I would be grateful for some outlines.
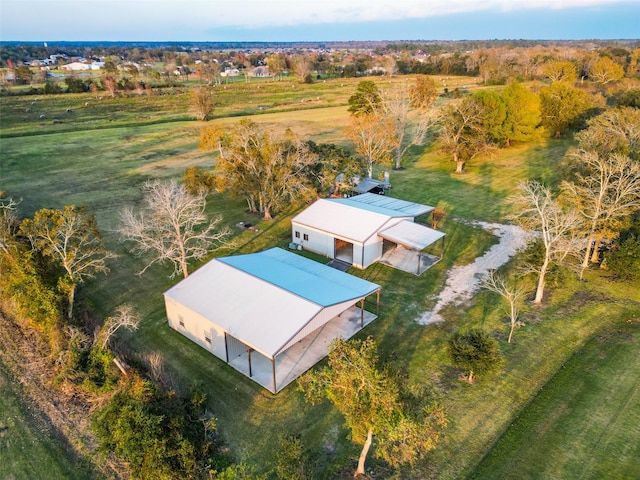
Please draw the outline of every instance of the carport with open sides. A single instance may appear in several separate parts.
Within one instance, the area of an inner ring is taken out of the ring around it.
[[[421,224],[409,221],[402,221],[391,227],[379,232],[378,236],[382,237],[385,245],[380,263],[417,275],[421,274],[440,260],[444,251],[445,233],[432,229]],[[425,249],[439,241],[441,242],[440,256],[424,253]]]

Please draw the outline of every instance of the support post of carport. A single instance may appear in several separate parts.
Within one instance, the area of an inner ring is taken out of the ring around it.
[[[416,274],[419,275],[420,275],[421,256],[422,251],[418,251],[418,255],[417,257],[418,261]]]
[[[445,236],[442,237],[441,248],[441,258],[445,257],[444,256],[445,246]]]
[[[361,328],[363,328],[364,324],[364,296],[361,300]]]
[[[252,371],[251,356],[251,350],[253,350],[249,347],[247,347],[248,357],[249,376],[251,379],[252,375]]]
[[[274,394],[277,393],[276,384],[277,386],[276,379],[276,374],[275,361],[275,357],[273,357],[272,360],[272,367],[273,387],[273,392]]]
[[[380,299],[380,289],[378,289],[376,293],[377,293],[376,313],[376,315],[379,315]]]

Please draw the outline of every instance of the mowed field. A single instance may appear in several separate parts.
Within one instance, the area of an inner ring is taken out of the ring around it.
[[[47,420],[28,399],[22,391],[21,384],[7,372],[2,364],[2,351],[0,351],[0,479],[25,479],[42,480],[54,478],[83,480],[89,473],[77,464],[60,444]]]
[[[359,336],[374,335],[383,356],[403,368],[414,386],[428,385],[434,397],[445,406],[450,423],[440,446],[412,471],[398,472],[396,478],[497,478],[491,472],[512,471],[521,462],[546,462],[540,441],[556,453],[555,463],[590,462],[590,474],[585,477],[575,468],[565,469],[563,478],[606,478],[609,471],[622,478],[638,469],[640,434],[621,427],[637,420],[637,399],[623,404],[624,394],[608,402],[608,387],[591,396],[579,394],[580,375],[561,376],[571,367],[581,371],[583,350],[588,353],[593,340],[624,325],[629,334],[612,336],[603,348],[617,351],[588,366],[592,371],[622,370],[616,381],[622,392],[637,392],[637,356],[625,345],[638,339],[640,300],[636,286],[614,282],[596,270],[588,272],[586,283],[568,277],[550,286],[546,308],[523,311],[525,326],[517,331],[514,345],[506,344],[508,329],[499,299],[482,293],[463,306],[444,310],[445,323],[424,327],[414,320],[433,306],[450,266],[469,263],[496,241],[489,233],[468,224],[468,220],[501,221],[512,211],[507,197],[516,190],[518,180],[534,178],[553,185],[559,182],[557,164],[573,141],[567,138],[512,148],[468,166],[467,175],[452,175],[452,165],[431,145],[411,150],[405,170],[391,172],[392,196],[443,207],[449,215],[443,226],[448,242],[443,261],[418,278],[380,265],[352,273],[382,285],[380,317]],[[110,315],[116,306],[131,301],[144,318],[142,329],[134,334],[121,337],[133,354],[144,357],[154,352],[162,355],[167,372],[177,386],[200,382],[208,393],[208,408],[218,417],[220,428],[234,456],[262,472],[271,472],[279,434],[299,434],[311,455],[314,478],[348,478],[360,448],[350,442],[340,415],[328,404],[307,406],[293,384],[275,397],[166,326],[162,293],[178,280],[169,278],[169,267],[155,267],[138,277],[143,261],[130,255],[114,233],[121,208],[140,202],[139,186],[149,179],[180,179],[187,166],[213,167],[214,157],[197,149],[200,129],[207,124],[233,124],[244,114],[281,132],[289,127],[303,139],[348,145],[342,131],[349,121],[345,103],[357,83],[334,80],[312,85],[240,84],[223,87],[214,120],[207,123],[189,120],[187,92],[131,99],[95,99],[89,95],[41,97],[31,107],[32,97],[1,98],[2,115],[0,189],[21,200],[21,213],[28,216],[41,207],[58,208],[68,204],[83,205],[95,214],[108,247],[119,254],[109,274],[80,287],[79,301],[100,315]],[[500,340],[507,364],[500,374],[472,386],[460,382],[446,355],[446,342],[454,330],[481,325]],[[233,244],[213,255],[246,253],[289,243],[292,209],[281,212],[269,223],[247,214],[244,200],[227,192],[209,197],[208,214],[221,215],[228,226],[246,220],[257,225],[257,232],[235,230]],[[571,388],[578,388],[572,407],[563,410],[562,420],[580,430],[585,413],[597,408],[599,421],[593,422],[591,434],[611,439],[592,448],[561,449],[568,439],[552,432],[559,402]],[[62,123],[24,117],[34,107],[68,114]],[[544,468],[530,468],[511,478],[554,478]],[[590,380],[594,385],[610,378],[606,375]],[[615,453],[616,465],[604,461]],[[634,447],[619,448],[626,440]],[[540,392],[550,392],[552,403]],[[372,459],[371,469],[382,468]]]

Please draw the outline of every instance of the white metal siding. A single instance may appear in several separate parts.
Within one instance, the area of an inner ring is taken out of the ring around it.
[[[226,356],[224,336],[224,331],[202,316],[194,312],[183,305],[165,296],[165,304],[169,326],[201,346],[226,362]],[[184,323],[184,327],[180,325],[180,321]],[[211,343],[207,342],[206,338],[210,339]]]
[[[382,239],[376,236],[368,241],[365,245],[364,252],[364,258],[362,263],[364,268],[369,266],[379,260],[382,256]]]
[[[300,238],[296,238],[292,233],[292,240],[296,243],[302,245],[303,249],[306,250],[323,255],[329,258],[333,258],[333,237],[325,232],[319,231],[305,226],[293,224],[292,231],[296,231],[300,232]],[[304,235],[308,235],[308,240],[304,240]]]

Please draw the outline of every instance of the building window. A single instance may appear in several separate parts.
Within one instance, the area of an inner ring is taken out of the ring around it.
[[[309,238],[308,234],[304,234],[303,237],[304,240],[307,241],[309,240]]]
[[[185,327],[184,321],[182,316],[179,316],[179,324],[181,328],[182,326],[184,329],[184,325]]]
[[[205,335],[205,339],[206,343],[210,345],[211,343],[211,338],[207,335]]]
[[[299,231],[295,231],[295,238],[300,238],[300,233]]]

